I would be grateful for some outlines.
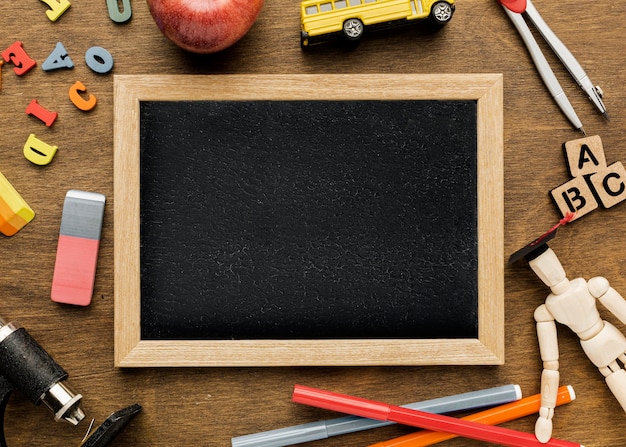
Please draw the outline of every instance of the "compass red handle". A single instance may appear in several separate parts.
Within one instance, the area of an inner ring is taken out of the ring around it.
[[[526,10],[527,0],[498,0],[500,4],[501,4],[513,12],[518,13],[522,13]]]

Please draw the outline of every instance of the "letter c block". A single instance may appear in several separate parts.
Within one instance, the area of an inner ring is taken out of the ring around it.
[[[625,200],[626,198],[626,171],[621,162],[617,162],[592,175],[590,179],[601,203],[605,208],[609,208]]]
[[[95,96],[90,94],[87,100],[83,99],[78,92],[86,92],[86,88],[82,82],[77,81],[70,87],[69,91],[69,95],[70,99],[75,106],[79,109],[85,111],[90,111],[96,106],[97,100]]]
[[[46,165],[50,163],[57,151],[58,147],[50,145],[36,138],[35,134],[30,134],[30,135],[24,146],[23,152],[26,159],[37,165]]]

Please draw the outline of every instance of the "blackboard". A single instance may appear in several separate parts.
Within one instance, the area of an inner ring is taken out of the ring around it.
[[[501,363],[498,341],[486,348],[483,334],[502,328],[502,314],[485,314],[485,308],[500,307],[500,250],[483,257],[484,247],[501,247],[501,151],[489,149],[489,158],[481,156],[485,91],[499,96],[497,75],[478,97],[454,95],[417,98],[398,81],[424,85],[425,78],[384,76],[350,78],[360,86],[356,93],[344,93],[346,78],[326,76],[313,83],[312,77],[212,77],[154,78],[116,77],[116,352],[127,329],[118,330],[119,302],[136,300],[132,317],[134,344],[119,362],[120,366],[187,364],[416,364],[450,362],[458,353],[441,351],[437,358],[428,358],[429,345],[482,346],[481,360],[465,355],[460,362]],[[179,348],[179,352],[138,361],[132,357],[153,345]],[[119,122],[118,101],[125,102],[134,87],[132,115]],[[138,238],[117,238],[121,226],[138,228]],[[130,193],[137,208],[119,215],[120,205]],[[395,348],[381,356],[362,343],[373,343]],[[389,97],[381,97],[380,83],[397,92]],[[127,263],[129,250],[139,252],[133,266]],[[182,346],[189,346],[194,358],[179,355]],[[130,268],[134,273],[128,293],[128,274],[117,271]],[[162,85],[157,92],[145,87],[152,80]],[[487,286],[490,303],[486,307],[481,296]],[[485,265],[498,273],[485,280]],[[480,204],[485,190],[491,197],[486,207]],[[498,107],[487,115],[498,122]],[[207,90],[198,96],[198,80]],[[484,176],[496,181],[482,187]],[[486,221],[490,226],[488,233],[481,233]],[[118,294],[120,283],[126,294]]]

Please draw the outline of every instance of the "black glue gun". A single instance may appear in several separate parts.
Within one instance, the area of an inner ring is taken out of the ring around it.
[[[14,322],[7,323],[0,318],[0,447],[7,447],[4,432],[4,416],[9,397],[13,390],[20,389],[34,405],[43,405],[51,411],[56,421],[65,421],[73,425],[78,425],[86,416],[79,406],[82,395],[74,393],[65,382],[69,374],[60,366],[52,358],[18,323]],[[93,435],[98,434],[98,439],[107,439],[106,443],[89,443],[89,438],[83,445],[103,446],[108,444],[112,439],[142,408],[138,405],[134,405],[111,415]],[[104,430],[111,431],[112,436],[102,436]]]

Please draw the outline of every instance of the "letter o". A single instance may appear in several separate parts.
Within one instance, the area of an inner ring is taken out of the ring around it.
[[[90,69],[97,73],[104,74],[109,72],[113,67],[113,58],[109,52],[105,49],[101,47],[95,46],[88,49],[85,55],[85,59],[86,63]]]

